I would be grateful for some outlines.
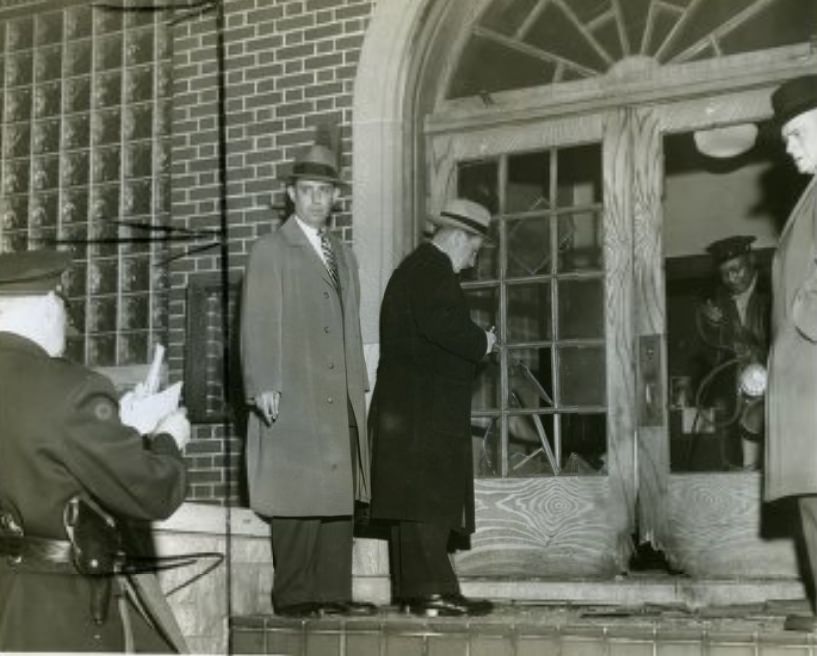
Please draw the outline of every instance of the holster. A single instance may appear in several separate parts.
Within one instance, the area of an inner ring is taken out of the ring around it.
[[[121,554],[121,537],[115,519],[103,509],[92,498],[82,495],[70,498],[64,507],[63,521],[71,546],[72,562],[78,573],[83,575],[89,588],[90,608],[91,618],[99,625],[105,622],[110,602],[113,575],[117,573]]]

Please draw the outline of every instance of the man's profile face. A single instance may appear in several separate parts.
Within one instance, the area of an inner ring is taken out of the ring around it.
[[[307,179],[298,179],[287,188],[287,192],[294,205],[295,212],[300,219],[309,225],[317,229],[324,226],[339,192],[333,183],[324,181]]]
[[[799,172],[812,175],[817,173],[817,108],[797,115],[784,124],[781,133],[786,146],[786,151],[792,159]]]
[[[460,231],[461,237],[458,242],[457,257],[453,264],[454,272],[458,273],[463,270],[475,266],[478,253],[483,243],[483,237]]]
[[[719,269],[721,279],[724,285],[733,295],[742,293],[747,290],[750,286],[754,277],[755,269],[751,255],[745,254],[726,261],[720,264]]]

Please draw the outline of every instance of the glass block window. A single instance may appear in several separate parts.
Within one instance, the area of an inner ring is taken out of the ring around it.
[[[461,162],[458,167],[458,194],[485,203],[496,216],[490,242],[482,247],[476,268],[464,273],[463,285],[476,323],[497,326],[500,348],[482,365],[472,396],[472,435],[479,445],[475,449],[475,473],[482,477],[520,477],[604,473],[607,449],[605,335],[605,279],[603,255],[603,200],[600,144],[594,144],[505,155],[491,160]]]
[[[650,58],[658,65],[674,64],[796,44],[809,44],[817,34],[817,3],[809,0],[491,0],[474,23],[448,91],[448,97],[453,98],[577,80],[603,75],[618,62],[633,57]]]
[[[96,367],[148,362],[153,343],[165,340],[167,325],[167,247],[152,238],[169,223],[170,97],[170,44],[165,15],[142,12],[123,12],[77,4],[56,10],[16,17],[0,22],[0,105],[2,109],[0,137],[0,252],[52,247],[71,250],[75,261],[65,280],[71,320],[81,335],[69,339],[68,356]]]

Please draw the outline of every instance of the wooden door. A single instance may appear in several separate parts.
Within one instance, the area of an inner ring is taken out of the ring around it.
[[[437,212],[447,198],[463,194],[487,204],[495,215],[492,244],[482,250],[477,268],[462,279],[477,323],[497,326],[501,348],[480,371],[472,402],[472,436],[476,482],[477,528],[470,551],[461,552],[456,562],[461,575],[513,577],[554,577],[609,576],[625,570],[631,552],[636,494],[633,259],[634,237],[627,180],[627,114],[617,110],[450,134],[429,135],[429,212]]]
[[[638,456],[638,503],[640,538],[663,550],[674,567],[697,578],[797,578],[797,568],[791,535],[795,517],[783,503],[766,509],[761,502],[761,471],[744,471],[735,454],[730,419],[715,420],[721,410],[706,400],[714,395],[696,389],[713,367],[695,375],[691,362],[711,345],[697,344],[701,326],[696,305],[708,297],[707,284],[715,284],[716,268],[704,249],[710,241],[736,234],[756,235],[760,269],[764,269],[763,256],[773,249],[778,227],[769,217],[785,220],[785,207],[763,207],[770,197],[796,201],[796,184],[781,184],[788,163],[776,140],[775,127],[762,122],[770,116],[770,85],[748,91],[707,95],[702,98],[623,110],[632,162],[631,182],[635,240],[634,263],[636,329],[639,357],[637,450]],[[760,122],[756,145],[743,155],[722,159],[704,157],[695,147],[695,135],[723,126]],[[714,380],[734,395],[734,382]]]

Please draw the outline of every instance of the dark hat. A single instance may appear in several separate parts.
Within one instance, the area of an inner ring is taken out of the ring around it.
[[[713,257],[719,265],[732,259],[751,252],[751,245],[757,238],[753,236],[733,236],[712,242],[706,249]]]
[[[774,112],[774,118],[780,127],[796,116],[812,109],[817,109],[817,75],[806,75],[786,81],[773,92],[771,99]]]
[[[293,163],[290,173],[284,178],[288,185],[299,179],[309,179],[330,182],[337,185],[347,184],[339,177],[337,166],[337,159],[335,153],[326,146],[319,144],[314,144]]]
[[[71,265],[71,255],[65,251],[40,250],[0,254],[0,296],[9,295],[41,295],[53,291],[60,291],[60,279],[63,272]]]
[[[490,211],[479,203],[463,198],[455,198],[447,202],[438,216],[431,217],[431,221],[439,226],[446,226],[458,228],[484,237],[488,234],[491,217]]]

